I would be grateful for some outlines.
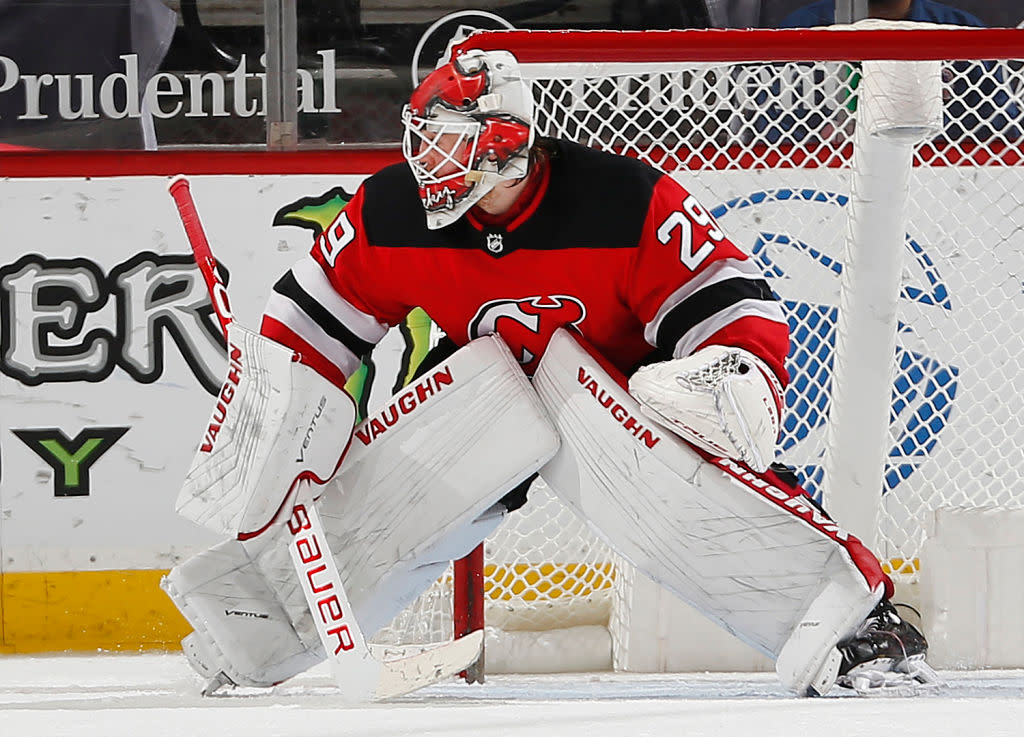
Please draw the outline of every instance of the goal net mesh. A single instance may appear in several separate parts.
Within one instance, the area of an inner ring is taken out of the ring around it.
[[[790,376],[778,460],[793,467],[807,490],[831,508],[825,469],[840,309],[848,300],[842,291],[848,262],[852,188],[857,164],[854,145],[867,64],[851,53],[849,60],[801,61],[797,47],[780,44],[772,61],[630,61],[628,54],[522,65],[533,88],[539,132],[641,159],[677,178],[716,218],[724,232],[760,264],[783,304],[791,327]],[[857,432],[885,439],[879,488],[862,503],[876,510],[873,534],[865,540],[898,576],[914,576],[929,512],[941,506],[1020,507],[1024,498],[1024,333],[1017,324],[1024,305],[1024,165],[1020,152],[1023,64],[1004,58],[935,61],[940,124],[912,148],[906,204],[899,206],[905,218],[891,364],[888,368],[888,423]],[[503,629],[541,629],[607,621],[616,579],[627,579],[613,553],[543,487],[536,485],[527,508],[511,516],[486,544],[485,597],[487,624]],[[451,601],[444,578],[405,617],[422,629],[437,622]],[[925,31],[906,31],[924,58],[937,56]],[[677,39],[652,32],[638,37],[645,44],[678,43]],[[857,356],[842,358],[857,371]],[[913,61],[890,64],[898,71]]]

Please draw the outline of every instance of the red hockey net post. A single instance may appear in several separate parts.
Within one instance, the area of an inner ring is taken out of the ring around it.
[[[1024,308],[1024,158],[1021,153],[1024,30],[893,26],[874,21],[854,29],[662,31],[637,32],[503,31],[476,34],[456,48],[508,49],[516,54],[534,91],[539,132],[640,158],[680,179],[715,216],[725,231],[761,265],[782,299],[791,327],[790,375],[780,459],[796,467],[804,486],[822,499],[839,522],[864,538],[902,580],[914,581],[927,522],[937,508],[1024,508],[1024,335],[1012,317]],[[531,491],[531,502],[486,542],[482,589],[467,601],[483,601],[489,627],[507,634],[591,623],[590,615],[609,616],[616,665],[630,667],[629,625],[631,568],[615,556],[541,486]],[[489,635],[489,666],[500,667]],[[588,613],[565,615],[582,602]]]
[[[467,556],[454,562],[453,567],[453,635],[457,640],[475,631],[483,630],[485,626],[484,593],[484,546],[482,542]],[[483,682],[485,670],[485,652],[481,651],[480,659],[460,675],[470,683]]]

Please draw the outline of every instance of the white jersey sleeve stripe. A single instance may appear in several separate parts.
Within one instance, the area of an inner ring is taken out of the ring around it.
[[[663,303],[654,317],[645,327],[644,338],[651,346],[656,346],[658,333],[666,316],[676,307],[702,289],[712,285],[729,279],[744,278],[760,280],[764,278],[760,269],[752,259],[724,259],[709,265],[706,269],[673,292]]]
[[[698,323],[680,337],[673,350],[673,357],[678,358],[688,356],[713,335],[731,323],[745,317],[757,317],[786,325],[787,321],[778,302],[759,300],[742,300]]]
[[[335,290],[321,266],[311,258],[305,258],[294,265],[292,271],[297,283],[309,296],[342,323],[356,336],[365,342],[375,344],[381,340],[387,331],[387,326],[382,324],[372,316],[356,308]]]
[[[265,314],[283,324],[321,353],[325,358],[335,363],[345,376],[351,376],[360,366],[361,360],[348,346],[326,333],[321,326],[291,300],[277,292],[272,292],[265,309]]]

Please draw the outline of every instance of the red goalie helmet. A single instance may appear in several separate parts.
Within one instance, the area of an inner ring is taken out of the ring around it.
[[[414,91],[402,114],[404,128],[403,153],[417,180],[429,228],[436,229],[454,222],[502,180],[521,178],[527,174],[529,151],[534,139],[532,98],[514,57],[510,52],[470,50],[430,73]]]

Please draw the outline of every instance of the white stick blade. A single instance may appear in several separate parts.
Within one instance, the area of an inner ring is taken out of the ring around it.
[[[483,642],[483,630],[478,630],[464,637],[415,655],[381,663],[381,667],[375,695],[378,700],[394,698],[449,678],[464,670],[479,658]]]

